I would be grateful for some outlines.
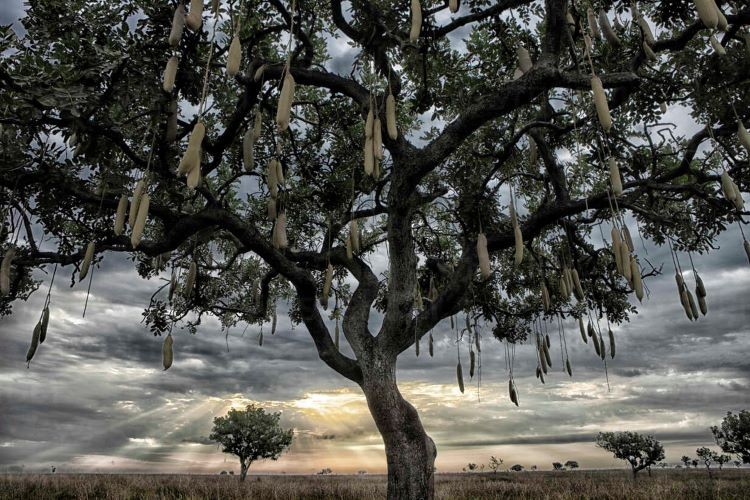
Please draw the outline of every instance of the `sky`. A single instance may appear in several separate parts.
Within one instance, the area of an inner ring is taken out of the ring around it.
[[[86,317],[81,318],[87,290],[82,286],[69,287],[71,268],[60,268],[52,291],[50,331],[28,369],[24,357],[49,284],[49,277],[28,302],[15,304],[13,316],[0,319],[0,470],[44,471],[54,464],[58,471],[206,473],[240,469],[234,459],[206,440],[214,417],[251,402],[282,413],[281,425],[296,429],[293,445],[278,461],[253,464],[251,471],[262,473],[312,473],[329,466],[335,473],[385,472],[383,445],[358,387],[322,364],[304,327],[292,327],[281,304],[278,332],[271,337],[266,324],[263,346],[258,345],[259,328],[233,327],[225,337],[215,320],[204,321],[195,336],[180,330],[174,334],[175,364],[166,372],[161,367],[161,338],[154,337],[141,321],[141,313],[163,278],[148,281],[138,277],[128,256],[108,254],[95,272]],[[678,302],[669,253],[646,242],[636,253],[664,266],[665,274],[645,281],[651,292],[629,324],[613,325],[617,341],[617,355],[604,366],[570,323],[564,324],[574,377],[563,375],[558,334],[551,328],[553,368],[544,386],[535,379],[534,347],[518,346],[514,370],[521,406],[509,403],[504,347],[484,329],[481,388],[467,380],[466,394],[460,394],[455,381],[456,345],[447,320],[435,328],[435,358],[408,350],[398,360],[400,390],[419,411],[426,430],[437,443],[437,471],[457,471],[469,462],[487,463],[492,455],[503,458],[507,467],[515,463],[547,469],[555,461],[577,460],[584,468],[624,466],[592,442],[599,431],[631,430],[653,434],[664,443],[668,462],[677,463],[682,454],[694,455],[698,446],[714,446],[709,426],[718,424],[725,412],[750,408],[750,305],[750,269],[735,225],[718,239],[715,253],[693,257],[708,291],[709,315],[691,324]],[[20,2],[0,0],[0,23],[12,22],[23,14]],[[346,68],[347,47],[339,44],[336,63]],[[679,110],[670,110],[669,119],[687,120]],[[384,265],[385,255],[375,255],[375,265]]]

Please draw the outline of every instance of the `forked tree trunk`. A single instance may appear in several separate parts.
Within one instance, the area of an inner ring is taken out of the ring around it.
[[[433,441],[425,432],[416,409],[402,397],[397,387],[395,373],[395,362],[385,362],[380,360],[373,363],[365,371],[362,387],[371,413],[384,441],[387,460],[388,474],[387,499],[392,500],[415,500],[432,499],[434,495],[434,463],[436,455],[436,449]]]
[[[248,472],[249,466],[249,465],[246,461],[241,459],[241,463],[240,480],[241,482],[245,481]]]

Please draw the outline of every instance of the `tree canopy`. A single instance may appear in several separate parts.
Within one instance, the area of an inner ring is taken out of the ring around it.
[[[277,460],[283,451],[290,446],[293,438],[293,429],[285,430],[279,424],[281,413],[268,413],[261,407],[254,405],[249,405],[244,409],[230,409],[226,416],[215,417],[213,427],[209,439],[220,444],[223,452],[232,454],[240,458],[241,468],[241,480],[244,480],[248,469],[254,461],[266,459]]]
[[[745,463],[750,463],[750,411],[746,410],[742,410],[734,415],[730,410],[724,418],[720,426],[712,426],[711,429],[717,443],[724,452],[736,455],[739,458]]]
[[[597,435],[596,442],[597,446],[609,452],[613,453],[614,457],[628,462],[631,467],[634,477],[641,470],[645,469],[654,465],[665,458],[664,449],[660,442],[650,435],[644,435],[630,431],[624,431],[620,432],[601,432]]]
[[[636,249],[639,236],[669,248],[681,306],[690,320],[708,312],[707,294],[696,268],[718,234],[747,215],[741,193],[750,188],[750,137],[742,124],[750,118],[749,8],[709,0],[697,20],[694,2],[682,0],[643,3],[512,0],[370,0],[317,2],[274,0],[191,2],[186,14],[182,3],[136,0],[109,2],[39,0],[28,5],[21,36],[6,26],[0,38],[0,85],[2,238],[1,313],[9,314],[14,299],[25,299],[59,266],[74,287],[98,286],[93,276],[109,251],[130,254],[141,277],[163,280],[143,315],[156,336],[179,329],[195,333],[205,314],[218,317],[223,326],[274,324],[278,305],[309,331],[321,359],[336,372],[361,386],[387,448],[391,496],[430,497],[435,449],[412,407],[397,393],[395,358],[425,337],[432,354],[432,329],[441,321],[462,314],[456,328],[458,388],[465,390],[460,345],[471,380],[480,366],[481,338],[496,338],[510,345],[527,342],[537,348],[537,376],[543,381],[552,360],[547,329],[577,321],[582,337],[602,359],[616,354],[611,324],[628,320],[648,291],[642,280],[659,272]],[[512,402],[520,404],[510,362],[508,392]],[[170,334],[163,366],[171,365],[172,338]],[[560,347],[568,375],[573,371],[563,343]]]

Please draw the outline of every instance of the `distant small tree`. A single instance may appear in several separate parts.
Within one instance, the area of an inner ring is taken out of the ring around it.
[[[648,435],[643,435],[630,431],[623,432],[602,432],[598,434],[596,441],[596,445],[610,452],[617,458],[628,462],[631,467],[634,479],[639,471],[647,468],[665,458],[663,445],[652,436]]]
[[[220,473],[220,475],[228,475],[228,472],[226,470],[222,470]]]
[[[553,470],[560,471],[558,470],[563,470],[563,464],[559,462],[552,462]]]
[[[712,463],[717,461],[718,457],[718,454],[706,447],[701,447],[696,450],[697,456],[699,460],[703,462],[707,469],[708,473],[710,477],[712,476],[711,471],[711,467]]]
[[[689,468],[690,464],[692,460],[690,457],[683,455],[680,460],[684,465],[686,469]]]
[[[567,460],[564,465],[568,468],[571,469],[575,469],[579,468],[579,464],[577,461],[573,460]]]
[[[736,468],[740,468],[742,464],[743,463],[739,460],[734,460],[733,463],[734,464]]]
[[[329,475],[333,472],[331,468],[324,468],[316,474],[320,475]]]
[[[682,469],[683,467],[682,465],[678,464],[677,464],[673,467],[676,469]]]
[[[532,465],[530,469],[533,471],[536,471],[538,469],[537,465]]]
[[[524,470],[524,468],[523,466],[519,464],[515,464],[509,469],[515,472],[520,472]]]
[[[498,458],[494,456],[491,456],[488,466],[489,469],[494,473],[496,473],[501,467],[503,463],[503,459],[502,458]]]
[[[722,470],[724,464],[728,463],[731,461],[731,457],[729,455],[723,454],[717,454],[716,459],[716,463],[718,464],[719,470]]]
[[[463,468],[463,471],[466,472],[471,472],[476,470],[477,468],[477,464],[475,463],[468,463],[466,467]]]
[[[226,416],[215,418],[212,432],[208,438],[220,444],[223,452],[233,454],[239,458],[241,466],[240,481],[244,481],[250,466],[254,461],[265,459],[277,460],[281,453],[290,446],[293,436],[293,430],[283,430],[279,424],[280,413],[266,413],[264,409],[254,405],[248,405],[244,410],[230,409]]]
[[[661,463],[657,464],[660,468],[664,469],[668,467],[670,465],[666,462],[659,462]]]
[[[691,463],[695,469],[696,468],[698,467],[699,461],[696,459],[692,459]]]
[[[715,426],[711,427],[712,432],[717,443],[724,452],[735,455],[745,463],[750,463],[750,411],[743,410],[735,415],[730,412],[724,418],[720,426]]]
[[[360,470],[356,473],[359,475],[366,475],[367,473],[367,471],[365,470]]]

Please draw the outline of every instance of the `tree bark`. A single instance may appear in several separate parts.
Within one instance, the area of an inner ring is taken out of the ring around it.
[[[243,458],[239,461],[241,462],[240,481],[240,482],[244,482],[246,478],[248,472],[249,466]]]
[[[395,360],[385,360],[376,355],[378,359],[366,364],[362,386],[369,408],[377,427],[383,438],[386,452],[388,472],[387,499],[392,500],[430,500],[434,498],[434,462],[436,455],[436,448],[433,441],[425,432],[416,409],[402,397],[397,386],[395,372]]]

